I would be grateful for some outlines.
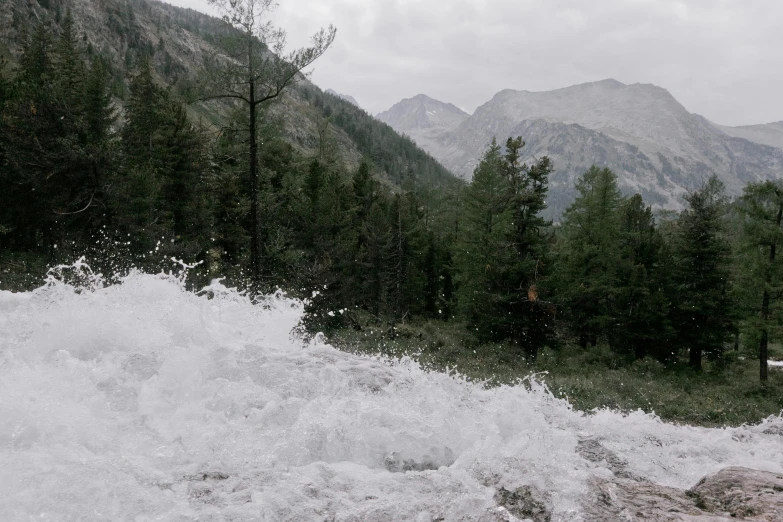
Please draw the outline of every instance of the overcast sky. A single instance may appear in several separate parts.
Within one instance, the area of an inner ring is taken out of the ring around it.
[[[321,87],[354,96],[364,108],[375,115],[401,100],[422,93],[456,105],[470,113],[502,89],[542,91],[611,77],[625,83],[652,83],[668,89],[687,109],[720,124],[739,125],[783,120],[783,0],[280,0],[274,21],[288,32],[290,47],[305,45],[310,34],[332,22],[339,30],[334,47],[314,65],[312,80]],[[209,12],[207,0],[172,0],[174,4]]]

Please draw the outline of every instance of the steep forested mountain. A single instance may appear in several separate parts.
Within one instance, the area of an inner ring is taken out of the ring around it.
[[[221,39],[234,30],[220,20],[190,9],[184,9],[153,0],[32,0],[7,0],[0,5],[0,52],[14,63],[20,54],[23,38],[35,21],[49,17],[56,31],[66,11],[71,10],[76,31],[86,52],[106,58],[112,69],[114,99],[120,108],[128,93],[128,78],[142,56],[149,56],[154,69],[155,79],[159,84],[171,88],[176,97],[184,101],[195,99],[194,84],[206,57],[221,50]],[[374,162],[374,174],[386,182],[397,186],[409,172],[414,172],[426,183],[454,185],[453,176],[408,139],[399,136],[360,109],[356,103],[343,97],[326,94],[303,78],[296,89],[290,90],[270,110],[270,120],[277,120],[282,127],[286,140],[302,153],[314,155],[326,142],[349,168],[356,168],[364,158]],[[187,108],[192,118],[215,129],[224,124],[232,109],[225,104],[213,103],[190,103]]]
[[[523,135],[527,142],[526,153],[534,157],[549,155],[557,167],[551,181],[550,206],[561,211],[574,195],[571,191],[575,177],[594,164],[611,168],[618,174],[621,188],[627,193],[638,192],[657,207],[678,209],[682,207],[682,195],[703,183],[713,172],[725,183],[730,193],[738,194],[744,184],[761,179],[776,179],[783,170],[783,150],[769,146],[778,142],[773,129],[723,128],[689,112],[663,88],[647,84],[626,85],[614,80],[606,80],[545,92],[503,90],[457,125],[435,128],[415,116],[421,112],[407,101],[402,102],[380,117],[401,132],[407,133],[451,170],[464,178],[470,178],[481,154],[494,136],[501,142],[510,136]],[[752,138],[751,133],[765,132],[768,139]],[[397,115],[392,119],[385,119],[388,113]]]
[[[220,276],[256,295],[281,287],[303,296],[320,295],[313,306],[319,313],[353,306],[397,320],[417,314],[435,314],[451,296],[448,274],[442,275],[449,258],[447,232],[455,229],[456,207],[450,203],[463,184],[410,140],[347,101],[324,92],[300,76],[284,76],[299,69],[238,29],[196,12],[146,0],[51,0],[31,1],[14,0],[0,4],[3,61],[0,68],[0,195],[0,286],[13,289],[37,287],[48,268],[86,255],[94,269],[116,275],[132,267],[155,272],[181,267],[177,259],[198,265],[189,278],[195,286]],[[243,67],[235,52],[239,41],[272,81],[283,81],[281,93],[248,114],[242,92],[227,100],[211,96],[207,88],[242,89],[251,82],[230,83],[216,71]]]

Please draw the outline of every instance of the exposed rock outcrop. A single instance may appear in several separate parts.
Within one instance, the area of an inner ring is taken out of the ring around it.
[[[739,467],[728,467],[705,477],[689,490],[684,490],[655,484],[629,472],[624,461],[594,440],[579,442],[577,450],[585,459],[595,462],[603,462],[616,475],[610,479],[594,479],[591,483],[592,498],[586,501],[584,507],[585,521],[706,521],[714,522],[742,520],[764,522],[783,522],[783,474],[761,471]]]

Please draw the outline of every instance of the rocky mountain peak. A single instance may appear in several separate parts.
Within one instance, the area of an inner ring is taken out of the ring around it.
[[[627,193],[640,192],[654,207],[676,209],[682,207],[682,195],[697,187],[713,173],[722,179],[731,193],[739,193],[746,182],[763,178],[777,178],[783,170],[783,127],[779,124],[730,128],[718,126],[699,116],[691,113],[664,88],[648,83],[625,84],[611,78],[548,91],[502,90],[468,117],[464,114],[453,119],[450,125],[434,125],[427,96],[402,101],[378,117],[399,131],[407,133],[423,148],[456,174],[469,179],[483,152],[494,137],[502,144],[508,137],[520,135],[527,141],[526,154],[537,157],[547,155],[552,158],[556,171],[551,180],[549,203],[552,215],[560,214],[571,199],[574,179],[593,165],[611,167],[618,175],[620,184]]]
[[[411,98],[405,99],[395,105],[388,110],[377,115],[377,119],[386,123],[399,131],[413,135],[417,131],[427,129],[438,129],[442,130],[454,128],[470,116],[467,113],[452,104],[439,101],[424,94],[420,94]]]

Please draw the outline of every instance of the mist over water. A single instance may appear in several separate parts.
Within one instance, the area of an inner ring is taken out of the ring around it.
[[[530,485],[550,498],[556,520],[580,520],[581,506],[590,501],[589,478],[612,476],[607,464],[587,461],[575,451],[580,440],[596,440],[628,462],[628,471],[662,485],[688,488],[705,474],[733,465],[783,473],[783,418],[773,417],[754,427],[710,429],[665,424],[652,415],[600,411],[589,415],[575,411],[532,378],[518,386],[489,389],[451,376],[423,371],[413,360],[389,361],[343,353],[324,343],[320,335],[307,343],[295,334],[304,305],[279,293],[254,306],[245,296],[216,282],[199,294],[186,291],[180,278],[132,272],[118,284],[105,287],[81,265],[81,284],[75,287],[56,278],[32,293],[0,293],[0,520],[194,520],[349,521],[517,520],[494,501],[495,489]]]

